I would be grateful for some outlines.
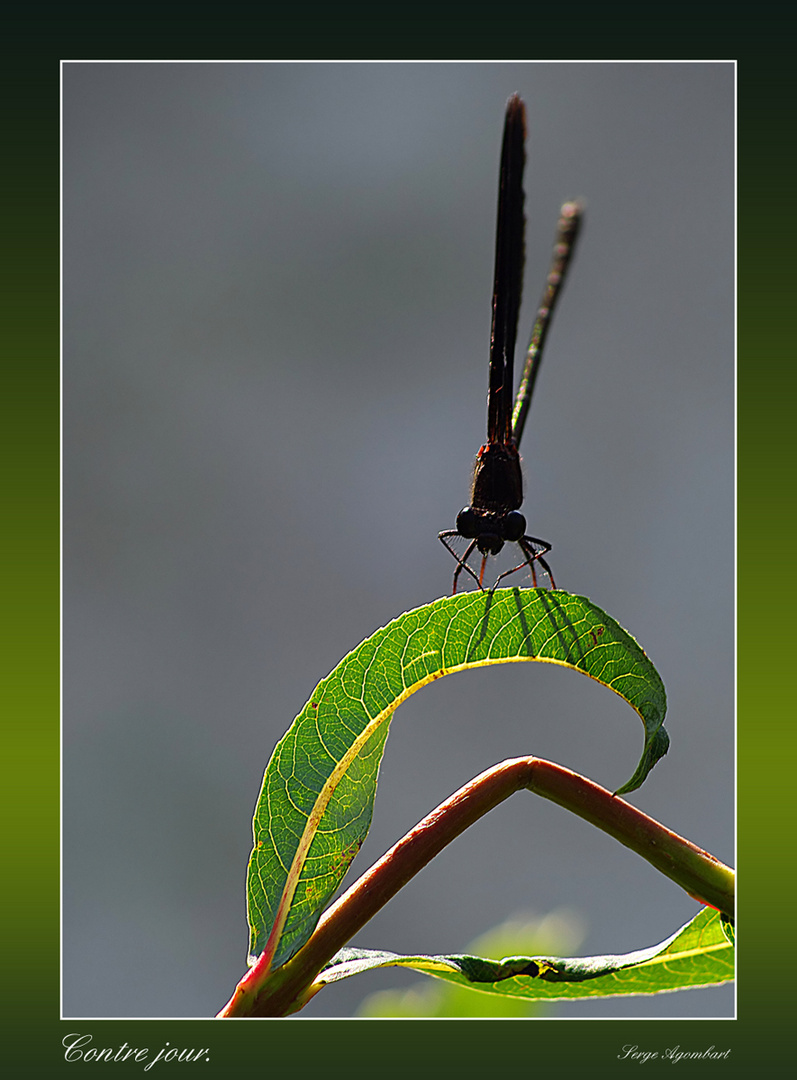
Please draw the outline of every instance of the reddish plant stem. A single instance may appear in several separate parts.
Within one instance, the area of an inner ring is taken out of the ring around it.
[[[221,1018],[249,1016],[283,1016],[302,1007],[324,984],[314,981],[323,967],[377,911],[450,842],[486,813],[515,792],[524,788],[555,802],[588,821],[643,857],[695,899],[732,917],[734,909],[734,873],[729,867],[597,784],[561,766],[532,756],[504,761],[476,777],[428,815],[384,855],[328,909],[305,945],[288,962],[264,979],[256,965],[243,977],[228,1005],[217,1015]]]

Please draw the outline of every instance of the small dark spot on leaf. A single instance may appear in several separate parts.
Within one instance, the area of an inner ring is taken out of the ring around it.
[[[529,976],[535,978],[539,976],[540,972],[540,965],[533,960],[524,966],[511,971],[511,974],[506,977],[513,977],[523,975]]]

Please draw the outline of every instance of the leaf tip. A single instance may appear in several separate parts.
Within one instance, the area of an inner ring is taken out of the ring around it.
[[[650,740],[632,777],[613,793],[618,796],[639,789],[655,765],[668,751],[670,742],[669,735],[663,726],[658,729]]]

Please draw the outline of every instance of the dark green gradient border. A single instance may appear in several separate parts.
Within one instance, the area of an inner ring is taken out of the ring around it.
[[[622,1075],[628,1064],[617,1059],[626,1043],[645,1049],[730,1047],[732,1063],[681,1062],[681,1072],[764,1069],[790,1057],[788,1040],[791,937],[777,950],[771,929],[787,915],[792,862],[780,821],[793,817],[790,771],[793,757],[790,625],[773,603],[794,575],[794,469],[792,459],[795,366],[782,312],[792,303],[789,237],[795,229],[792,202],[794,141],[786,63],[768,53],[754,58],[749,41],[687,38],[693,24],[678,22],[683,34],[679,45],[664,46],[657,27],[654,49],[661,56],[739,58],[739,534],[740,542],[738,696],[740,902],[741,932],[738,1020],[730,1021],[385,1022],[309,1021],[61,1021],[59,1017],[59,263],[59,56],[179,56],[181,49],[197,56],[240,56],[240,44],[218,34],[212,47],[162,31],[156,47],[53,39],[43,50],[5,65],[5,103],[15,122],[6,132],[4,275],[6,281],[4,438],[6,579],[5,634],[6,690],[6,858],[4,979],[5,1055],[14,1076],[59,1075],[66,1066],[60,1040],[70,1032],[89,1033],[100,1046],[209,1047],[210,1064],[193,1066],[201,1077],[239,1075],[250,1065],[261,1075],[385,1076],[534,1075]],[[502,56],[520,40],[550,42],[549,55],[650,57],[644,36],[620,46],[608,27],[574,26],[575,13],[525,15],[528,24],[489,38],[481,30],[466,43],[448,20],[444,33],[428,27],[421,45],[389,47],[399,56]],[[338,48],[312,14],[312,36],[279,37],[285,55],[388,56],[384,48],[348,37]],[[124,973],[107,970],[109,993]],[[778,876],[770,870],[782,852]],[[670,1063],[653,1061],[648,1072]]]

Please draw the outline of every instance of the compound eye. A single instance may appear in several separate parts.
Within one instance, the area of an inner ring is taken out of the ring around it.
[[[464,538],[469,539],[475,538],[478,533],[478,520],[477,516],[471,507],[464,507],[457,516],[456,523],[458,533]]]
[[[526,520],[523,514],[515,510],[506,514],[503,520],[503,536],[506,541],[516,542],[525,534],[526,526]]]

